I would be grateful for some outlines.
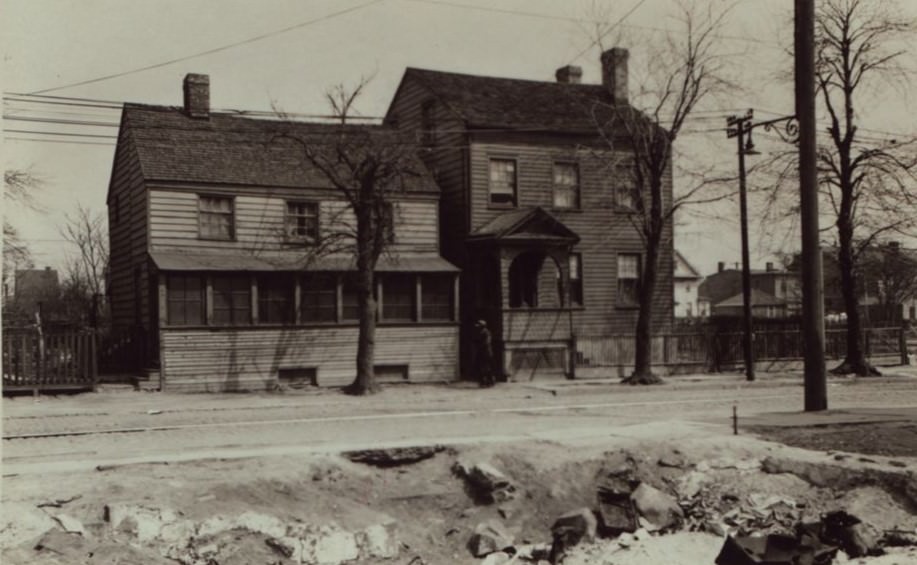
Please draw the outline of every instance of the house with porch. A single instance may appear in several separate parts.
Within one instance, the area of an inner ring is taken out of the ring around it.
[[[138,366],[165,390],[200,391],[257,390],[279,385],[346,385],[354,378],[358,328],[357,296],[351,279],[355,269],[352,251],[323,245],[355,221],[343,194],[303,158],[303,146],[295,140],[330,132],[327,124],[256,119],[211,110],[209,76],[190,74],[184,80],[184,104],[179,107],[124,104],[107,198],[111,255],[108,287],[114,333],[130,336],[142,345]],[[400,190],[392,194],[388,249],[377,265],[378,320],[375,355],[376,371],[381,378],[415,382],[456,378],[459,346],[458,307],[458,269],[440,255],[439,188],[419,158]],[[382,126],[359,127],[370,135]]]
[[[421,154],[441,187],[440,224],[443,257],[461,268],[462,359],[466,368],[471,355],[471,329],[475,320],[484,319],[493,333],[495,355],[504,372],[518,379],[555,374],[572,374],[578,356],[577,337],[633,334],[638,311],[637,298],[644,248],[628,214],[633,212],[634,187],[621,164],[634,157],[624,146],[613,148],[599,136],[594,110],[598,107],[631,109],[628,100],[627,50],[616,48],[602,54],[603,84],[584,84],[580,67],[569,66],[556,70],[555,81],[536,81],[407,68],[386,114],[385,124],[414,133],[422,147]],[[671,231],[660,257],[653,331],[665,330],[672,324],[673,254]],[[666,199],[671,202],[671,176],[665,182]]]

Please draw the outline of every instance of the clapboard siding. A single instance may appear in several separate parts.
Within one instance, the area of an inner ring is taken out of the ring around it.
[[[147,217],[146,194],[142,174],[133,141],[126,128],[122,127],[114,158],[108,196],[108,217],[110,256],[109,293],[113,330],[120,331],[136,325],[151,327],[149,316],[150,310],[149,293],[143,291],[149,279],[148,266],[146,260],[147,238]],[[135,269],[140,278],[135,281]]]
[[[523,139],[519,141],[477,142],[471,144],[470,193],[472,205],[471,228],[476,229],[508,210],[488,206],[489,160],[495,158],[515,158],[517,170],[517,198],[519,208],[542,206],[579,235],[581,240],[572,251],[582,254],[584,308],[574,314],[575,332],[584,335],[598,335],[631,331],[636,323],[637,309],[619,307],[617,303],[617,254],[622,253],[643,253],[642,241],[627,216],[615,210],[613,192],[615,180],[609,176],[609,161],[620,160],[623,156],[598,157],[591,149],[575,150],[573,143],[536,139]],[[553,168],[555,162],[576,162],[579,167],[581,208],[573,210],[553,208]],[[654,326],[658,329],[670,326],[672,305],[672,252],[670,236],[658,266],[659,278],[654,304]],[[670,191],[671,179],[669,175],[666,180]],[[508,275],[504,269],[504,282]]]
[[[354,379],[358,327],[335,327],[331,328],[182,330],[168,329],[161,332],[163,366],[162,373],[164,391],[213,391],[266,389],[277,382],[278,369],[316,367],[319,386],[344,386]],[[452,381],[457,375],[458,329],[455,325],[420,326],[378,326],[376,332],[375,365],[408,365],[410,382]]]
[[[284,244],[284,217],[287,200],[314,201],[320,202],[320,225],[323,234],[347,234],[355,224],[352,210],[332,193],[311,193],[307,196],[278,194],[274,192],[236,189],[228,192],[225,188],[218,191],[201,188],[197,190],[150,189],[151,243],[153,249],[178,248],[185,250],[254,250],[289,249],[289,244]],[[394,202],[395,216],[395,240],[390,249],[396,252],[423,251],[438,251],[437,215],[438,205],[435,197],[415,197]],[[198,195],[208,193],[226,194],[234,197],[235,240],[225,241],[201,239],[198,233]]]

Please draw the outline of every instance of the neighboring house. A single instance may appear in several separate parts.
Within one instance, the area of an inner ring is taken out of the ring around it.
[[[674,255],[674,317],[679,318],[687,318],[704,317],[709,316],[708,303],[698,301],[698,290],[700,283],[703,278],[681,253],[675,250]]]
[[[870,324],[897,324],[904,320],[917,321],[917,249],[904,248],[897,242],[893,241],[882,244],[874,244],[861,251],[858,259],[857,284],[859,302],[864,320]],[[825,314],[837,319],[846,318],[838,261],[838,248],[829,246],[823,248],[823,267],[825,286]]]
[[[753,315],[760,315],[766,317],[784,317],[798,315],[801,311],[801,285],[798,273],[791,270],[777,270],[772,262],[767,262],[764,270],[751,270],[751,285],[753,292]],[[738,295],[740,307],[742,295],[742,271],[738,266],[732,269],[726,268],[725,263],[720,261],[717,273],[707,276],[698,289],[703,301],[709,302],[712,316],[728,315],[732,310],[729,303],[723,304]],[[737,315],[742,316],[741,306]],[[755,309],[756,300],[760,307]]]
[[[61,288],[57,271],[49,267],[42,269],[21,269],[15,271],[13,279],[14,284],[12,293],[4,302],[4,323],[8,325],[32,324],[36,322],[35,315],[41,310],[45,322],[55,315],[60,306]]]
[[[752,318],[784,318],[788,316],[788,307],[785,301],[763,291],[753,288],[751,294]],[[744,312],[744,295],[740,293],[712,305],[712,315],[719,317],[742,317]]]
[[[415,133],[441,188],[441,232],[443,255],[462,269],[461,294],[464,362],[471,358],[470,331],[474,319],[484,319],[492,330],[498,362],[509,375],[570,372],[575,337],[633,333],[638,311],[636,301],[644,247],[628,216],[635,191],[622,164],[634,156],[623,149],[613,154],[596,133],[595,102],[627,107],[627,50],[613,49],[603,54],[603,85],[580,84],[581,68],[569,66],[556,71],[557,83],[481,76],[407,68],[384,122]],[[654,310],[654,332],[672,325],[673,250],[670,243],[661,250]],[[665,198],[671,202],[671,177],[665,182]],[[672,242],[670,228],[663,241]]]
[[[190,74],[185,78],[183,108],[128,104],[124,105],[108,195],[111,260],[109,289],[113,332],[142,338],[148,353],[140,362],[169,390],[238,390],[270,388],[279,382],[344,385],[354,378],[358,328],[356,294],[348,280],[354,271],[352,253],[321,254],[316,250],[330,233],[354,221],[342,194],[331,187],[326,177],[306,164],[300,144],[278,138],[279,121],[243,118],[236,114],[210,112],[208,76]],[[407,180],[404,193],[394,196],[390,252],[379,260],[376,295],[380,305],[375,341],[375,360],[380,377],[412,381],[442,380],[457,377],[458,339],[457,269],[439,256],[439,189],[418,160],[418,175]],[[282,131],[301,136],[331,131],[329,124],[285,123]]]

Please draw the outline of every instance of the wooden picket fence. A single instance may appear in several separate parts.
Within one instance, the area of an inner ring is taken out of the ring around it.
[[[709,371],[731,368],[743,363],[743,334],[738,332],[725,332],[700,331],[658,334],[652,337],[652,365],[659,367],[680,368],[684,370]],[[598,336],[576,336],[575,343],[577,368],[616,367],[621,369],[633,366],[635,354],[635,339],[632,334]],[[753,349],[756,362],[794,361],[803,359],[803,340],[801,330],[760,330],[754,333]],[[870,328],[865,332],[866,353],[868,357],[888,359],[893,362],[907,359],[905,329],[898,327],[886,328]],[[846,351],[846,332],[844,328],[830,328],[825,333],[825,355],[827,359],[841,359]]]
[[[2,380],[4,393],[20,391],[47,392],[70,390],[94,390],[97,380],[97,350],[96,333],[85,330],[60,330],[40,332],[33,328],[4,328],[2,342]]]

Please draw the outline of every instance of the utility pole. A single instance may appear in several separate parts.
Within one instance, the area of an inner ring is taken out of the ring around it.
[[[815,17],[814,0],[795,0],[795,103],[799,126],[800,207],[802,240],[802,270],[804,362],[805,411],[827,410],[827,395],[824,350],[824,307],[822,261],[819,238],[818,194],[816,161],[815,66],[814,31]]]
[[[742,266],[743,322],[743,352],[746,380],[755,381],[754,353],[753,348],[753,330],[750,257],[749,247],[745,155],[753,150],[751,143],[746,147],[745,133],[751,131],[751,127],[746,125],[754,116],[750,109],[745,116],[733,116],[727,119],[727,124],[729,128],[727,132],[728,137],[736,137],[739,172],[740,222]]]

